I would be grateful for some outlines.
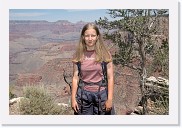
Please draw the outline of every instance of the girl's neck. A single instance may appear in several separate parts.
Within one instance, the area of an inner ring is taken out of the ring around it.
[[[86,52],[94,52],[96,50],[86,50]]]
[[[87,47],[86,51],[94,51],[95,49],[95,47]]]

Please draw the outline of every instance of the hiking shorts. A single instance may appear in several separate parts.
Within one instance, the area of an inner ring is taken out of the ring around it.
[[[96,92],[92,92],[84,90],[82,90],[83,92],[82,91],[82,95],[81,97],[81,88],[78,88],[77,95],[76,97],[79,108],[78,112],[74,112],[75,115],[100,115],[98,114],[103,115],[113,115],[115,114],[114,109],[114,107],[112,107],[111,111],[105,111],[105,103],[107,99],[107,93],[108,95],[107,89],[105,89],[99,92],[98,91]],[[99,100],[98,96],[100,92],[101,101],[99,106]],[[101,110],[100,112],[98,111]],[[99,108],[100,106],[100,110]]]

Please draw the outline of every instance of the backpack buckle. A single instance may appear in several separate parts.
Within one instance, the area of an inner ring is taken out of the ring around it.
[[[81,80],[79,80],[78,86],[81,87],[84,85],[83,81]]]
[[[102,79],[102,86],[107,86],[107,81],[104,79]]]

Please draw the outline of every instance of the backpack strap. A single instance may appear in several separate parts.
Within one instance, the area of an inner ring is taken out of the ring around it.
[[[80,61],[76,62],[76,63],[78,70],[78,76],[81,77],[82,76],[81,71],[81,62]]]
[[[81,76],[82,78],[81,66],[81,62],[79,61],[76,63],[78,70],[79,83],[79,85],[78,83],[79,87],[82,87],[84,83],[83,82]]]
[[[104,79],[102,79],[102,82],[103,86],[107,86],[108,82],[107,77],[107,65],[108,63],[104,61],[102,63],[101,61],[102,70]]]

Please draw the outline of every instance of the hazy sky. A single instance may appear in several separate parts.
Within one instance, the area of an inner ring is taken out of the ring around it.
[[[102,9],[87,9],[89,10],[83,9],[66,9],[68,10],[62,9],[10,9],[9,12],[9,20],[46,20],[52,22],[54,22],[58,20],[67,20],[74,23],[80,21],[92,22],[99,19],[101,17],[105,17],[103,16],[110,18],[109,14],[107,14],[108,10]]]

